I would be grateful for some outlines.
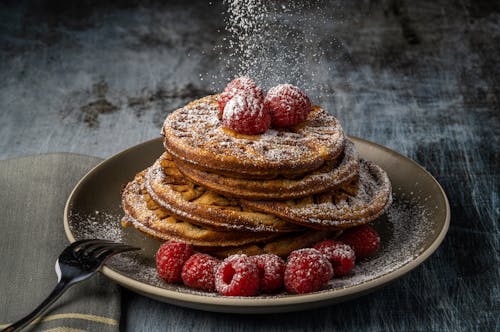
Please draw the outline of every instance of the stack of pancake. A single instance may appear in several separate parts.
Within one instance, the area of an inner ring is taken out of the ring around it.
[[[369,222],[380,216],[392,202],[391,185],[386,173],[374,163],[360,159],[353,143],[346,138],[337,119],[319,107],[314,106],[306,121],[293,127],[284,129],[271,129],[260,135],[242,135],[225,128],[218,117],[217,94],[194,101],[169,115],[164,122],[163,131],[165,151],[153,165],[137,174],[125,188],[122,195],[122,204],[125,214],[121,224],[125,226],[132,225],[139,230],[159,240],[175,240],[193,244],[198,250],[222,257],[236,253],[256,254],[273,253],[283,256],[296,249],[311,246],[322,239],[335,236],[344,229]]]

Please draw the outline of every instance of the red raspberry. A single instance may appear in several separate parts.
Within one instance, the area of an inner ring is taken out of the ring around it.
[[[271,116],[268,111],[264,108],[263,99],[249,94],[237,94],[226,104],[222,118],[224,125],[228,128],[242,134],[248,134],[250,135],[263,133],[269,128],[271,121]]]
[[[193,254],[193,246],[189,244],[172,241],[168,241],[161,245],[156,254],[156,265],[159,276],[167,282],[172,283],[181,281],[181,273],[183,265],[188,258]]]
[[[329,240],[324,240],[313,247],[321,252],[329,261],[331,263],[334,270],[334,275],[338,276],[342,276],[347,274],[351,271],[355,264],[355,253],[353,249],[348,245],[344,243],[339,241]]]
[[[227,103],[231,99],[237,94],[247,94],[254,95],[260,98],[264,99],[263,93],[261,88],[257,86],[253,80],[246,76],[242,76],[234,79],[225,87],[224,91],[220,94],[218,98],[219,114],[219,118],[222,119],[222,114]]]
[[[271,113],[272,125],[276,127],[287,127],[295,125],[304,121],[311,110],[311,103],[308,97],[298,87],[288,84],[281,84],[270,89],[265,98],[265,108]]]
[[[259,275],[258,268],[248,256],[244,255],[231,255],[222,262],[217,269],[215,276],[215,285],[216,289],[221,295],[230,296],[252,296],[256,294],[259,288]]]
[[[259,271],[260,283],[259,291],[266,293],[271,293],[277,290],[283,286],[283,280],[284,276],[285,264],[283,260],[278,256],[274,254],[261,254],[263,255],[251,256],[250,258],[256,265]]]
[[[209,255],[201,253],[196,253],[189,258],[184,264],[181,275],[183,281],[186,286],[207,291],[215,291],[215,271],[219,263],[219,260]]]
[[[372,255],[379,249],[380,243],[380,239],[379,235],[371,226],[367,225],[363,225],[354,227],[347,230],[342,233],[338,240],[343,242],[349,245],[355,252],[356,258],[362,258],[367,257]]]
[[[296,293],[300,294],[312,292],[322,289],[333,276],[333,269],[330,263],[318,250],[311,248],[307,248],[294,251],[289,255],[285,270],[284,279],[284,284],[287,291],[291,293]]]

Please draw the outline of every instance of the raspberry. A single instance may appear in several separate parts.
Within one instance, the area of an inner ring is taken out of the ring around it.
[[[380,243],[380,238],[378,234],[371,226],[367,225],[361,225],[347,230],[342,233],[338,240],[343,242],[349,245],[355,252],[356,258],[361,258],[368,257],[372,255],[379,249]]]
[[[242,134],[248,134],[250,135],[263,133],[269,128],[271,120],[271,116],[264,107],[263,99],[259,98],[254,95],[244,94],[246,95],[237,94],[226,104],[222,118],[224,125],[228,128]]]
[[[156,265],[159,276],[167,282],[172,283],[181,281],[181,273],[183,265],[188,258],[193,254],[193,246],[189,244],[172,241],[168,241],[161,245],[156,254]]]
[[[285,270],[284,279],[284,284],[287,291],[291,293],[296,293],[300,294],[312,292],[322,289],[327,283],[333,275],[333,270],[330,263],[318,250],[311,248],[307,248],[294,251],[289,255]]]
[[[270,89],[267,94],[264,101],[265,107],[271,114],[272,121],[272,125],[276,127],[287,127],[295,125],[304,121],[311,110],[311,103],[308,97],[298,87],[288,84],[281,84]]]
[[[338,276],[342,276],[347,274],[351,271],[355,264],[355,253],[353,249],[348,245],[344,243],[339,241],[329,240],[324,240],[313,247],[321,252],[329,261],[331,263],[334,270],[334,275]]]
[[[259,271],[260,284],[259,288],[261,292],[267,293],[271,293],[277,290],[282,287],[285,267],[284,261],[278,256],[274,254],[261,254],[263,255],[251,256],[250,258],[256,265]]]
[[[231,255],[222,262],[217,269],[215,276],[215,285],[216,289],[221,295],[232,296],[252,296],[256,294],[259,288],[259,275],[258,268],[248,256],[244,255]]]
[[[215,271],[220,261],[209,255],[200,253],[196,253],[189,258],[184,264],[181,275],[183,281],[186,286],[207,291],[215,291]]]
[[[262,99],[264,98],[263,94],[262,89],[255,84],[253,80],[246,76],[242,76],[237,78],[233,80],[225,87],[224,92],[220,94],[218,98],[219,114],[219,119],[223,118],[221,117],[227,102],[231,99],[237,94],[247,94],[254,95]]]

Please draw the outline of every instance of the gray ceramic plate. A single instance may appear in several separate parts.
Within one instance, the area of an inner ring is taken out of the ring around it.
[[[394,203],[386,215],[373,222],[373,226],[378,230],[381,236],[381,248],[376,256],[357,264],[352,273],[345,277],[332,279],[325,290],[305,295],[294,295],[284,294],[246,298],[240,297],[224,297],[162,282],[156,275],[154,259],[154,254],[159,245],[157,241],[150,239],[132,228],[122,229],[120,225],[121,212],[120,203],[120,192],[124,185],[133,178],[136,173],[152,164],[163,151],[161,139],[149,141],[126,150],[104,161],[88,173],[76,186],[68,198],[65,211],[64,224],[67,236],[70,241],[88,238],[104,238],[120,241],[142,247],[142,251],[122,254],[111,258],[103,269],[103,274],[125,287],[149,297],[162,301],[188,307],[211,311],[241,313],[265,313],[303,310],[347,300],[372,291],[406,274],[427,259],[438,247],[443,240],[448,229],[450,217],[448,200],[442,188],[430,174],[413,161],[382,146],[357,138],[352,138],[363,158],[374,161],[386,170],[393,184]]]

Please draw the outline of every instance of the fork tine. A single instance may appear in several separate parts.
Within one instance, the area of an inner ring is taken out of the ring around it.
[[[110,250],[118,252],[127,251],[140,250],[140,248],[128,245],[123,244],[121,245],[120,245],[108,247]]]
[[[119,243],[113,242],[115,243],[110,243],[102,246],[104,247],[106,246],[110,248],[121,247],[126,246],[124,247],[136,248],[138,247],[131,246],[123,243]]]
[[[83,253],[87,255],[91,255],[95,257],[98,256],[94,252],[97,250],[102,250],[102,249],[119,247],[126,246],[126,245],[108,240],[94,239],[84,240],[76,241],[66,248],[64,252],[68,255],[72,256],[77,253]],[[131,249],[132,250],[137,250],[141,248]]]
[[[96,251],[103,248],[110,248],[123,245],[124,244],[119,243],[109,242],[94,242],[87,245],[83,248],[81,249],[83,250],[88,254],[92,254]]]
[[[78,251],[84,249],[89,246],[94,244],[109,243],[115,243],[113,242],[108,240],[94,239],[87,239],[83,240],[80,240],[72,243],[68,248],[72,248],[70,249],[72,250]]]
[[[90,243],[93,243],[97,241],[98,240],[91,240],[88,239],[84,240],[79,240],[72,243],[64,249],[63,253],[68,254],[72,254],[70,253],[76,252],[82,249],[82,248]]]
[[[89,239],[87,240],[78,241],[76,242],[80,242],[80,246],[82,249],[87,247],[91,245],[98,244],[109,244],[116,243],[110,240],[100,239]]]
[[[103,248],[97,251],[95,251],[95,257],[99,259],[104,259],[113,255],[116,254],[128,251],[131,251],[140,250],[140,248],[130,246],[126,245],[121,245],[123,246],[118,246]]]
[[[85,251],[86,254],[91,255],[95,257],[101,256],[103,251],[111,250],[110,253],[127,251],[134,250],[138,250],[141,248],[134,247],[121,243],[114,242],[110,240],[100,239],[87,239],[85,240],[80,240],[73,243],[67,248],[67,250],[74,251]]]

